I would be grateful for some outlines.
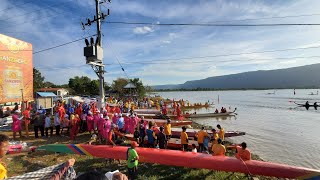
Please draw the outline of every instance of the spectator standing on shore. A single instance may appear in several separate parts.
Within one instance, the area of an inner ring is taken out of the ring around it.
[[[207,137],[208,137],[208,133],[204,131],[204,127],[200,128],[202,129],[197,133],[198,138],[199,150],[200,154],[204,149],[204,138]]]
[[[188,147],[188,136],[186,132],[186,128],[184,125],[182,128],[181,136],[180,136],[182,148],[182,151],[186,151]]]
[[[56,132],[56,135],[59,136],[60,136],[60,122],[61,124],[59,113],[57,110],[54,117],[54,124]]]
[[[163,131],[164,129],[161,125],[160,130],[160,131],[157,135],[157,143],[159,144],[159,148],[162,149],[166,149],[167,145],[167,138]]]
[[[23,119],[23,115],[22,117],[19,117],[19,114],[22,112],[19,110],[15,110],[14,114],[12,116],[13,123],[12,124],[13,139],[15,140],[16,138],[16,133],[19,132],[20,139],[22,137],[21,128],[21,120]]]
[[[132,180],[136,179],[137,173],[138,162],[139,158],[138,154],[135,149],[135,148],[139,146],[137,142],[133,141],[132,140],[131,147],[132,148],[128,148],[127,155],[127,160],[128,172],[128,176],[130,180]]]
[[[222,141],[224,141],[224,138],[225,132],[224,128],[221,127],[219,123],[217,126],[218,130],[219,128],[218,134],[220,139],[221,138]]]
[[[53,134],[53,128],[51,122],[51,116],[49,112],[47,114],[46,112],[45,125],[45,134],[48,139],[48,132],[50,129],[50,138]]]
[[[169,119],[167,119],[167,122],[164,126],[164,132],[168,140],[169,139],[170,139],[172,134],[171,127],[171,120]]]

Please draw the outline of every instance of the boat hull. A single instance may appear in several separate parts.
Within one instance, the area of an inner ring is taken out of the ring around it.
[[[175,120],[171,120],[171,126],[181,126],[192,125],[192,121],[185,121]],[[156,126],[164,126],[167,122],[167,120],[161,119],[143,119],[146,121],[151,122],[149,121],[156,123]]]
[[[238,172],[247,174],[269,176],[283,178],[292,178],[313,179],[320,178],[320,171],[318,170],[292,166],[281,164],[253,160],[247,161],[243,161],[232,157],[218,156],[213,156],[208,154],[187,152],[160,149],[142,148],[137,147],[136,150],[139,156],[139,162],[154,163],[165,165],[204,169],[232,172]],[[104,158],[120,159],[125,160],[128,147],[118,146],[99,145],[73,144],[52,144],[50,145],[41,146],[36,150],[44,150],[54,152],[69,153],[74,154],[85,155]],[[154,158],[156,157],[162,157],[160,158]]]

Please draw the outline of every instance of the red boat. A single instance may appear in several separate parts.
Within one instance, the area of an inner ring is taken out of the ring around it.
[[[268,176],[281,178],[302,179],[320,179],[320,170],[311,169],[286,165],[282,164],[267,162],[253,160],[245,161],[240,160],[233,157],[219,156],[213,156],[208,154],[187,152],[173,150],[169,150],[149,148],[141,148],[137,147],[136,150],[139,156],[139,162],[154,163],[171,166],[177,166],[193,168],[207,169],[230,172],[237,172],[254,175]],[[44,150],[53,152],[57,152],[84,155],[105,158],[109,158],[126,160],[128,147],[120,146],[95,145],[77,144],[52,144],[50,145],[45,145],[36,149],[39,150]]]
[[[192,121],[188,121],[176,120],[171,120],[171,125],[174,126],[181,126],[192,125]],[[156,126],[164,126],[167,122],[167,120],[161,119],[145,119],[143,120],[150,122],[148,121],[154,122]]]

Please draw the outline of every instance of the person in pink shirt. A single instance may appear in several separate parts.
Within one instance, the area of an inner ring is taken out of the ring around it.
[[[16,110],[12,116],[13,121],[12,125],[13,137],[14,141],[16,138],[16,132],[19,132],[20,139],[22,137],[21,130],[21,121],[23,118],[23,116],[19,118],[19,114],[22,112],[20,110]]]
[[[103,127],[102,132],[103,136],[102,136],[106,141],[107,143],[109,131],[111,130],[111,122],[108,116],[107,116],[103,124]]]
[[[118,113],[115,113],[113,118],[112,119],[113,124],[117,124],[118,119],[119,117],[118,118]]]
[[[124,118],[124,127],[123,131],[127,133],[129,132],[129,126],[130,118],[128,113]]]
[[[98,139],[101,141],[103,138],[103,128],[105,120],[103,117],[103,114],[100,114],[100,120],[99,118],[97,126],[98,132]]]
[[[87,129],[91,136],[93,129],[94,131],[94,125],[92,113],[93,112],[89,111],[87,117],[86,116],[87,122]]]
[[[96,112],[93,116],[93,120],[94,130],[95,135],[96,134],[97,126],[98,126],[98,122],[100,118],[100,113],[101,112],[97,111]]]
[[[129,120],[129,128],[128,126],[129,130],[129,133],[132,134],[133,134],[136,126],[136,123],[135,116],[131,116],[131,118]]]

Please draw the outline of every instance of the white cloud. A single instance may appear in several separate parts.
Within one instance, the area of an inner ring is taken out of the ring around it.
[[[150,33],[154,31],[155,30],[147,26],[142,26],[144,27],[137,27],[133,29],[133,32],[136,34],[145,34]]]
[[[165,44],[170,44],[172,42],[168,40],[163,40],[165,41],[161,41]]]

